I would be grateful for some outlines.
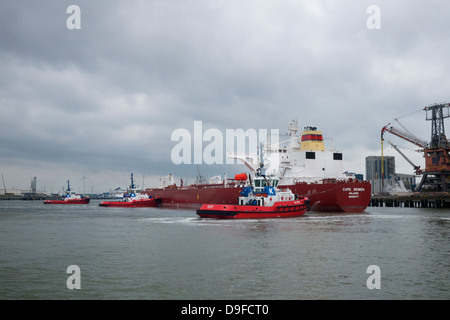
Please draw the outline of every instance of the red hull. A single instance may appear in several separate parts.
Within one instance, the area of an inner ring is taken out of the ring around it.
[[[355,181],[347,182],[331,180],[327,180],[322,183],[307,183],[283,186],[283,188],[288,188],[295,194],[302,197],[306,197],[310,199],[310,210],[322,212],[363,212],[369,204],[371,196],[371,186],[369,181]],[[160,189],[147,189],[145,193],[162,199],[162,206],[195,208],[199,208],[203,204],[229,204],[234,205],[238,203],[239,192],[242,191],[242,187],[226,186],[220,185],[186,186],[188,187],[171,187]]]
[[[161,202],[161,198],[153,198],[151,199],[147,199],[134,201],[130,202],[120,201],[105,201],[100,203],[99,206],[112,207],[154,207],[158,206]]]
[[[371,197],[371,185],[369,181],[336,182],[331,180],[320,184],[296,184],[288,187],[293,193],[304,197],[308,197],[311,201],[311,211],[332,212],[339,212],[356,213],[363,212],[369,204]]]
[[[45,199],[44,204],[87,204],[90,202],[90,198],[81,198],[83,199],[79,199],[63,200],[46,200]]]
[[[201,206],[197,211],[197,215],[203,218],[230,219],[250,219],[273,218],[281,218],[298,217],[304,215],[307,209],[307,205],[305,200],[294,200],[296,201],[278,202],[272,207],[255,206],[249,205],[234,205],[212,204],[206,204]]]

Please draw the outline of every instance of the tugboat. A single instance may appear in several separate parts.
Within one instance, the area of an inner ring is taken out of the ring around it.
[[[261,163],[254,179],[250,186],[245,186],[240,193],[237,205],[211,204],[203,204],[197,211],[197,215],[203,218],[236,219],[261,218],[284,218],[301,216],[307,211],[309,203],[309,199],[305,197],[299,198],[288,189],[278,189],[279,178],[273,177],[265,178],[264,165]]]
[[[210,204],[204,204],[197,211],[197,215],[203,218],[243,219],[256,218],[282,218],[302,216],[308,209],[309,199],[305,197],[300,199],[288,189],[277,189],[278,179],[267,179],[264,177],[258,177],[254,179],[254,185],[250,186],[244,187],[239,198],[238,205]]]
[[[131,174],[131,183],[129,192],[123,195],[122,201],[104,201],[99,204],[99,206],[110,207],[154,207],[158,206],[161,202],[161,198],[157,197],[152,197],[147,194],[143,193],[138,193],[134,185],[133,178],[133,174]]]
[[[68,182],[68,187],[66,193],[61,200],[46,200],[45,199],[44,204],[87,204],[90,202],[90,198],[82,196],[71,191],[70,187],[70,183],[68,179],[67,184]]]

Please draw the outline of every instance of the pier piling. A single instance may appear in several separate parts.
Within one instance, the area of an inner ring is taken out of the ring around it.
[[[372,195],[371,200],[368,206],[375,207],[400,207],[423,208],[450,208],[450,193],[446,192],[439,192],[435,193],[429,192],[421,192],[423,193],[399,194],[392,194],[386,195],[382,194]]]

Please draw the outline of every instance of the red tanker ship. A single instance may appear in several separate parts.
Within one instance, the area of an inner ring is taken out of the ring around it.
[[[258,155],[232,155],[233,158],[241,160],[253,174],[262,169],[264,175],[279,177],[279,186],[290,189],[293,193],[300,197],[307,197],[310,201],[310,210],[324,212],[363,212],[368,206],[371,196],[371,184],[367,181],[360,181],[343,170],[343,154],[333,149],[327,150],[324,145],[322,133],[314,127],[306,127],[302,135],[297,135],[298,127],[297,121],[293,120],[289,124],[290,145],[286,147],[272,146],[268,143]],[[172,181],[168,187],[160,188],[146,189],[146,193],[162,199],[161,206],[200,208],[201,204],[237,204],[237,200],[243,188],[249,184],[248,177],[241,174],[232,179],[225,178],[220,183],[210,184],[196,184],[188,186],[176,186]]]

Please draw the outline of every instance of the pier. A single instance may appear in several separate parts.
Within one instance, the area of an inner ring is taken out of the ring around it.
[[[406,207],[429,208],[450,208],[450,192],[421,192],[419,193],[393,194],[385,195],[382,194],[372,195],[371,200],[368,206],[375,207]]]

